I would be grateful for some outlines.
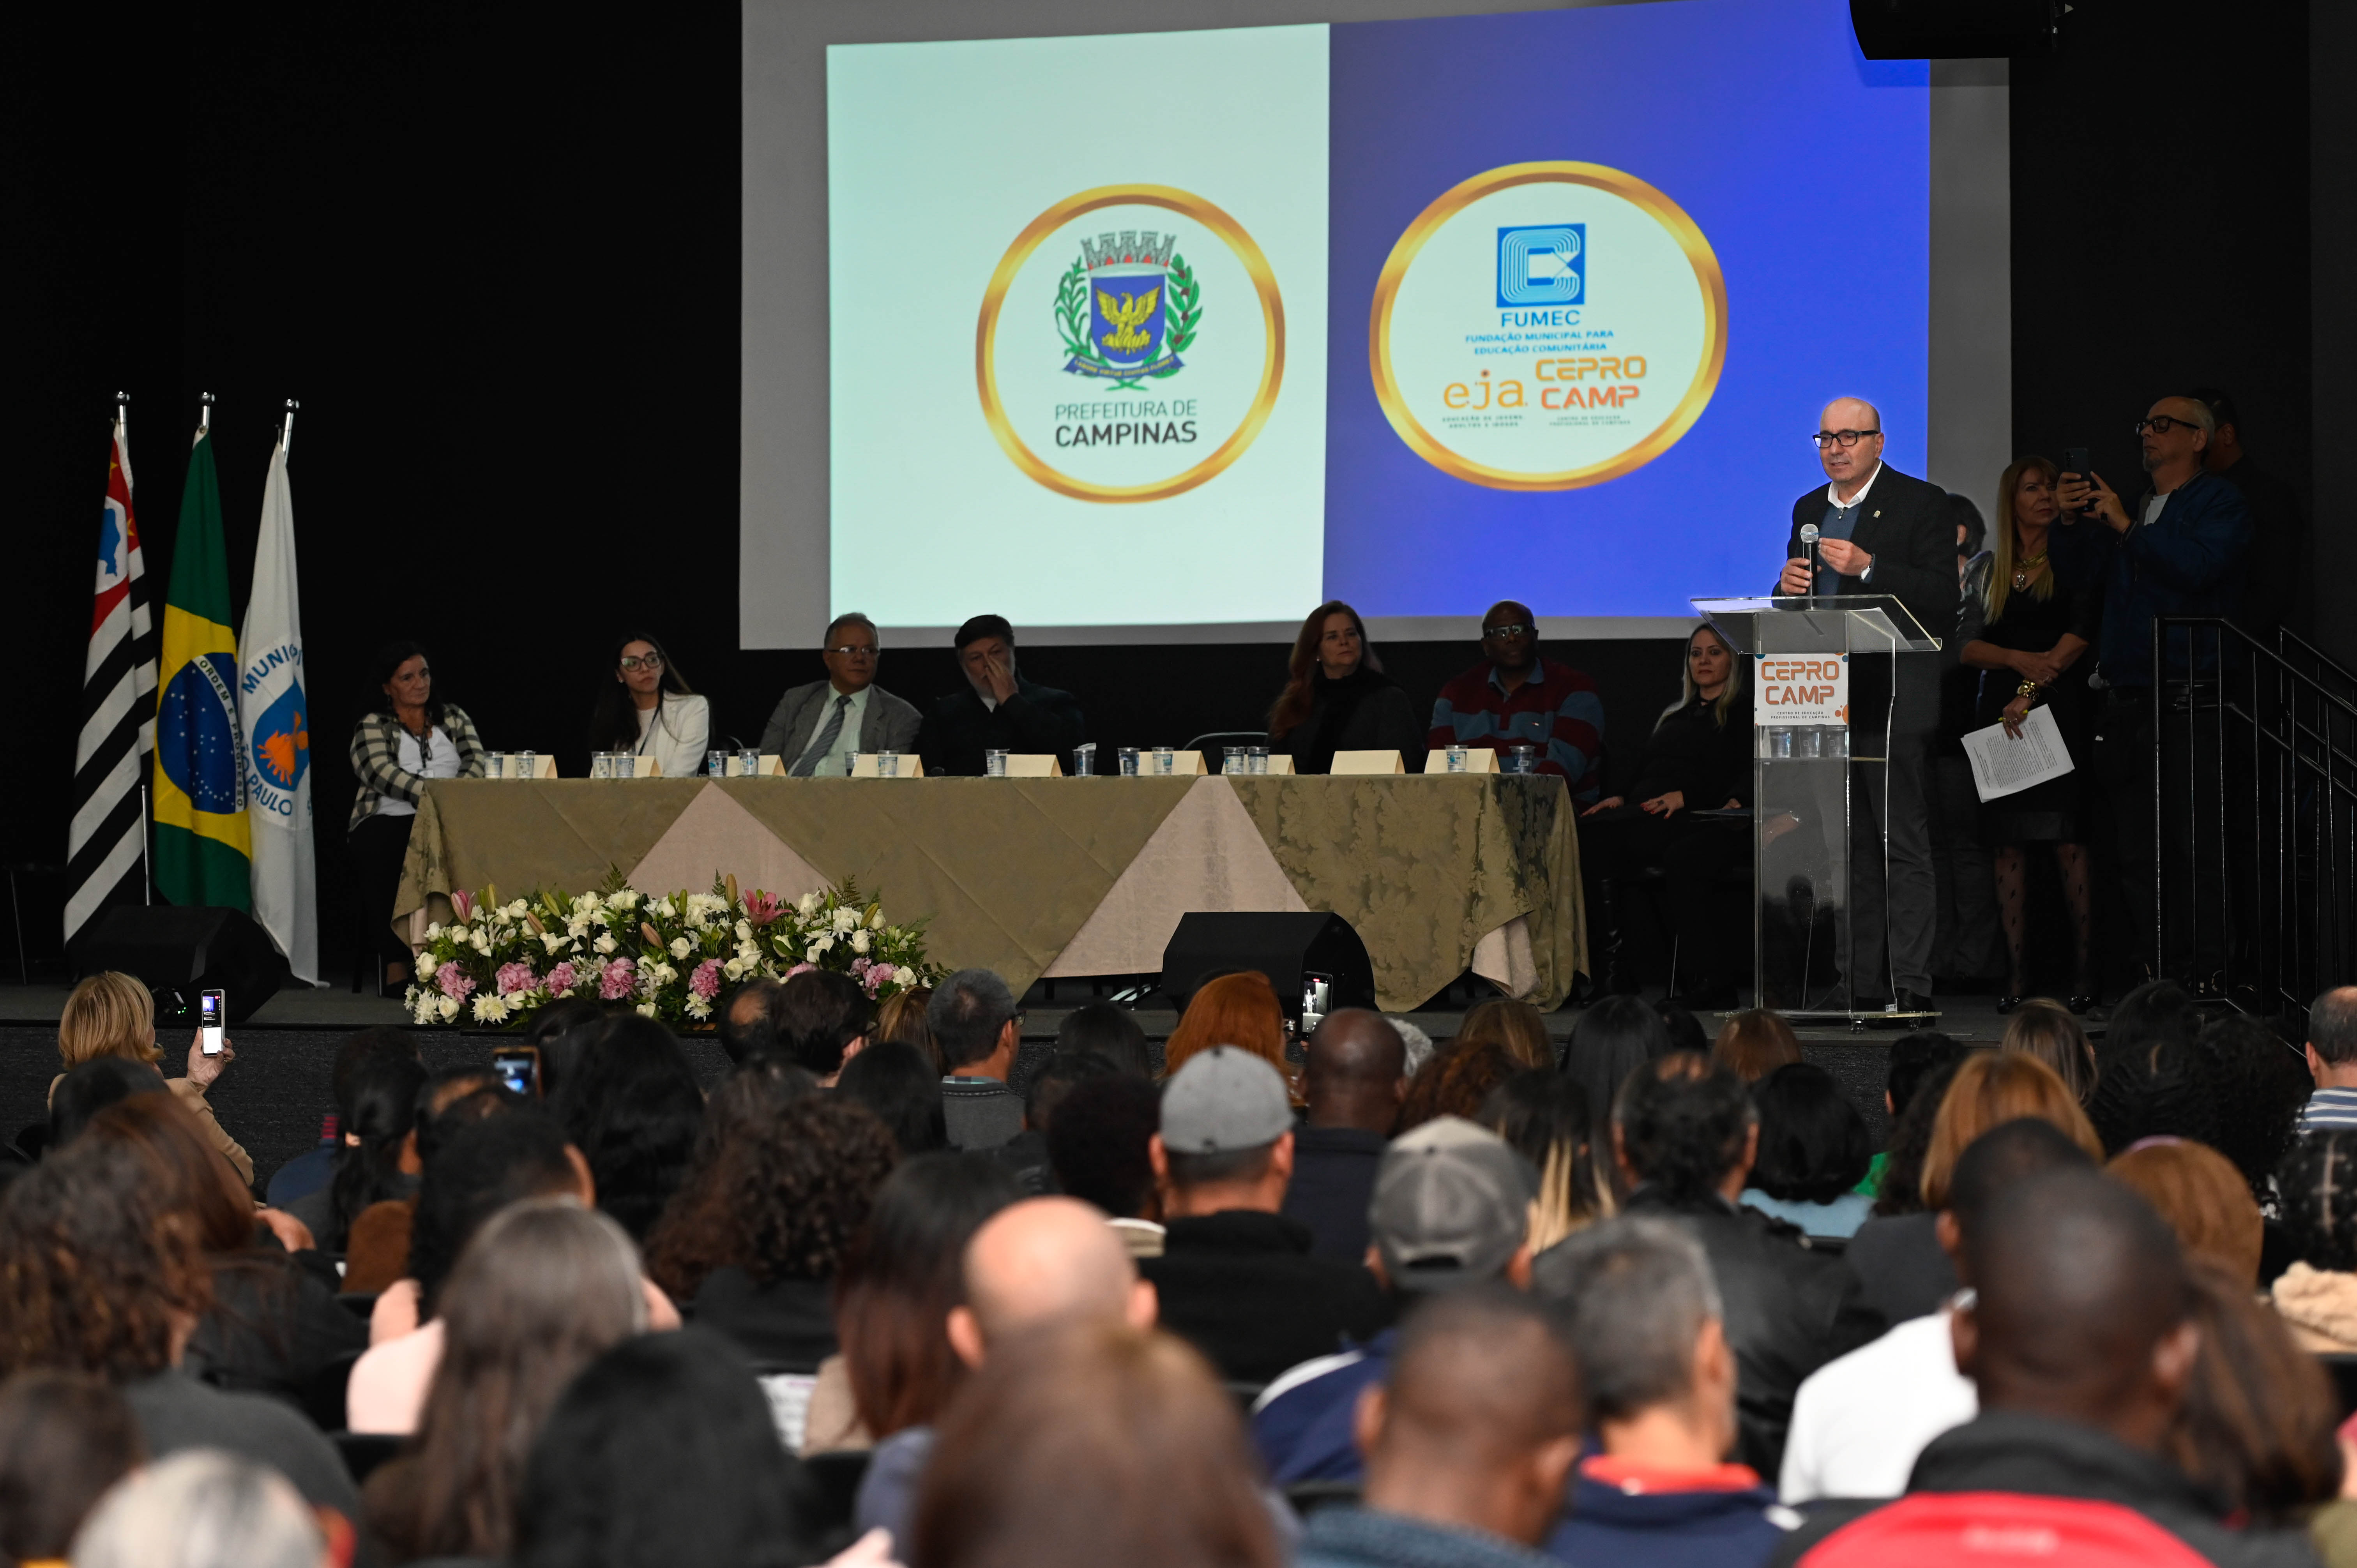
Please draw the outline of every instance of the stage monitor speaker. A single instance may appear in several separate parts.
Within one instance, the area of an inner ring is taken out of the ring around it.
[[[184,1015],[192,1018],[198,992],[213,988],[224,991],[230,1023],[245,1022],[287,979],[288,968],[267,934],[243,911],[226,908],[118,905],[104,914],[75,945],[71,961],[77,976],[111,969],[137,976],[156,996],[159,1022],[179,1022]]]
[[[1161,989],[1182,1012],[1202,978],[1211,972],[1256,970],[1269,977],[1289,1022],[1298,1029],[1302,1025],[1306,993],[1312,998],[1310,1012],[1318,1016],[1342,1007],[1376,1006],[1371,961],[1362,941],[1348,921],[1331,913],[1191,912],[1183,916],[1163,956]],[[1308,991],[1317,983],[1323,983],[1323,993]]]
[[[2051,48],[2062,7],[2056,0],[1849,0],[1854,31],[1863,56],[1875,59],[1962,59],[2024,55]]]

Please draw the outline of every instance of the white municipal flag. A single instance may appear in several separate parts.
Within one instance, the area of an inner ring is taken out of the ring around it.
[[[286,444],[283,437],[271,456],[262,511],[251,598],[240,642],[240,708],[253,843],[252,872],[253,913],[285,956],[295,977],[318,984],[316,886],[308,723]]]

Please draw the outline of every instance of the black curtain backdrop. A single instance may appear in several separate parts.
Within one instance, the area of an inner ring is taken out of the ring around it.
[[[688,4],[613,28],[586,15],[426,2],[392,9],[281,5],[128,14],[53,5],[17,19],[0,61],[0,294],[11,306],[0,405],[8,436],[7,564],[20,609],[17,754],[0,774],[0,861],[16,869],[27,950],[53,963],[75,734],[109,414],[117,391],[129,392],[137,513],[159,615],[199,392],[211,391],[232,581],[242,618],[264,468],[284,399],[300,399],[293,462],[320,851],[322,960],[337,974],[355,920],[341,843],[353,785],[342,756],[380,641],[414,635],[430,648],[441,694],[467,707],[496,748],[533,747],[580,771],[588,710],[623,625],[657,628],[726,730],[752,740],[781,689],[822,673],[815,655],[736,650],[739,21],[735,5]],[[2195,381],[2221,381],[2243,399],[2254,451],[2306,491],[2309,478],[2307,21],[2301,5],[2082,0],[2060,55],[2015,66],[2013,102],[2015,424],[2023,450],[2089,445],[2114,484],[2136,477],[2128,427],[2151,397]],[[1102,744],[1156,744],[1257,722],[1283,676],[1277,648],[1026,649],[1026,674],[1080,693]],[[1603,684],[1617,779],[1677,682],[1674,642],[1558,646]],[[883,683],[922,703],[957,680],[947,651],[887,650]],[[1473,656],[1470,648],[1423,645],[1383,650],[1419,701]]]

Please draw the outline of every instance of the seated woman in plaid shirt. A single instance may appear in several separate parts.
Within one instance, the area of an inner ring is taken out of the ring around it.
[[[358,875],[363,908],[372,917],[388,989],[402,986],[408,979],[410,950],[391,928],[391,917],[418,801],[427,779],[486,776],[486,754],[471,719],[456,705],[434,701],[431,671],[424,648],[411,640],[381,648],[372,665],[382,695],[357,724],[350,746],[350,761],[361,786],[348,826],[348,839]]]

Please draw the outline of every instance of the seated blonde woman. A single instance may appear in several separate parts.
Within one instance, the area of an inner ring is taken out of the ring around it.
[[[117,972],[102,972],[83,980],[68,997],[59,1026],[59,1040],[62,1069],[48,1087],[52,1098],[64,1075],[85,1062],[110,1056],[153,1065],[164,1055],[157,1046],[153,998],[145,985],[135,977]],[[209,1141],[250,1186],[254,1173],[251,1155],[220,1126],[206,1092],[235,1057],[225,1035],[221,1052],[211,1057],[202,1053],[200,1037],[193,1037],[186,1059],[187,1076],[167,1080],[167,1087],[196,1117]]]

